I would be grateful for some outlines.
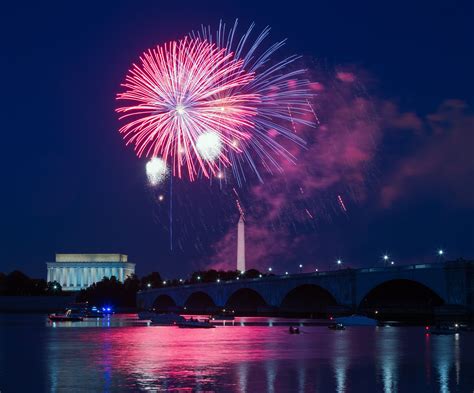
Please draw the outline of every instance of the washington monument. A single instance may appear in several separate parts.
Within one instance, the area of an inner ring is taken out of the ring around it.
[[[237,270],[242,271],[240,272],[245,272],[246,268],[245,259],[245,225],[242,213],[238,222],[237,247]]]

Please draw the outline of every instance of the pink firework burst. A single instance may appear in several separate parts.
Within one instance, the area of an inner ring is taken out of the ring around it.
[[[166,162],[171,164],[175,175],[181,178],[186,171],[190,180],[194,180],[199,170],[207,177],[218,174],[220,167],[231,165],[227,154],[231,151],[239,153],[240,143],[250,139],[256,113],[255,104],[261,100],[260,95],[237,89],[254,81],[254,73],[245,71],[242,66],[243,60],[234,58],[232,53],[209,42],[198,38],[187,39],[171,42],[147,51],[140,57],[141,65],[134,64],[130,70],[123,85],[126,90],[116,96],[118,100],[125,100],[130,105],[117,108],[120,118],[129,121],[119,129],[128,144],[134,144],[138,156],[160,157]]]

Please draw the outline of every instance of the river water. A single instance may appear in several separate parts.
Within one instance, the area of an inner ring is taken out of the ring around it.
[[[301,327],[302,335],[289,335],[286,326],[229,326],[212,329],[185,329],[151,326],[136,320],[136,315],[116,315],[108,319],[85,322],[52,324],[42,315],[0,315],[0,392],[120,392],[124,391],[231,392],[467,392],[474,392],[474,333],[466,332],[448,336],[425,336],[423,327],[349,327],[344,331],[333,331],[323,327]]]

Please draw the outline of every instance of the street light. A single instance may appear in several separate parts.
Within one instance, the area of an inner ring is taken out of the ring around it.
[[[386,253],[383,257],[384,261],[386,261],[390,258],[389,257]]]
[[[151,287],[151,283],[148,283],[147,286],[149,289]]]
[[[269,267],[268,270],[270,272],[272,272],[272,267]]]
[[[343,262],[339,259],[335,262],[339,265],[343,264],[341,263]]]
[[[221,282],[220,281],[219,277],[217,280],[217,283]]]
[[[315,271],[318,272],[318,268],[316,268]]]
[[[288,272],[286,270],[285,275],[288,275]]]
[[[444,250],[443,249],[439,249],[438,251],[438,255],[441,256],[445,255],[444,254]]]
[[[394,261],[391,261],[390,264],[393,265],[394,265]]]
[[[166,281],[163,281],[163,285],[166,285]]]
[[[259,274],[259,278],[262,278],[262,274]]]
[[[197,280],[201,280],[201,277],[199,276],[197,276]]]

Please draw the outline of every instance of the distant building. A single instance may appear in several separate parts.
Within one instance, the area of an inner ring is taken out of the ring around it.
[[[57,281],[65,291],[77,291],[87,287],[96,282],[100,281],[105,277],[110,277],[115,276],[118,280],[122,282],[129,276],[135,273],[135,263],[128,263],[128,256],[123,254],[56,254],[55,262],[47,262],[47,282]]]

